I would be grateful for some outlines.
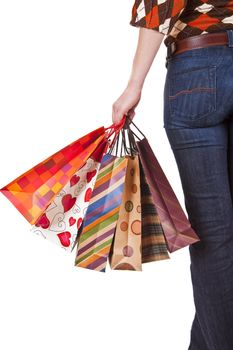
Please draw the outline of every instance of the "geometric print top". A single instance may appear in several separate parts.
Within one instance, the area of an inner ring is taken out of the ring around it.
[[[135,1],[132,8],[131,19],[129,24],[136,27],[143,27],[156,30],[165,35],[164,43],[167,47],[169,43],[185,38],[196,35],[201,35],[207,33],[229,29],[233,29],[233,0],[133,0]]]

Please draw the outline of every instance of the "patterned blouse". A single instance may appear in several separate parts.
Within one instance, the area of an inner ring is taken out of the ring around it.
[[[132,8],[132,14],[130,24],[137,27],[143,27],[153,29],[158,31],[166,36],[164,43],[167,47],[171,42],[192,36],[227,29],[233,29],[233,0],[133,0],[135,1]]]

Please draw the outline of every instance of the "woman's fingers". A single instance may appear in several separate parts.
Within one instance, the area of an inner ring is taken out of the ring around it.
[[[128,111],[127,115],[131,121],[132,120],[133,120],[134,117],[136,113],[135,113],[134,109],[132,109]]]
[[[124,115],[127,115],[131,120],[135,115],[135,109],[139,102],[141,97],[141,90],[136,88],[135,89],[131,88],[126,88],[124,92],[120,96],[114,103],[112,106],[112,120],[114,124],[116,124],[120,122]]]

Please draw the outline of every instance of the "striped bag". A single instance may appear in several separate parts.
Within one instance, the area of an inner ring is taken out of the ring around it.
[[[75,266],[103,272],[106,270],[106,265],[115,229],[116,224],[119,214],[119,210],[122,199],[127,163],[127,157],[119,157],[106,153],[103,157],[92,194],[90,200],[88,208],[83,222],[83,226],[78,238],[75,262]]]

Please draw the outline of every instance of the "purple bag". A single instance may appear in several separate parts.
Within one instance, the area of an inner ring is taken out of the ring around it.
[[[163,228],[164,234],[169,252],[173,252],[201,240],[191,226],[191,224],[184,212],[175,194],[152,149],[146,137],[132,121],[130,121],[143,136],[142,139],[132,131],[129,123],[127,129],[130,135],[131,142],[134,143],[134,147],[138,149],[140,159],[153,200]],[[138,139],[135,143],[134,135]]]

